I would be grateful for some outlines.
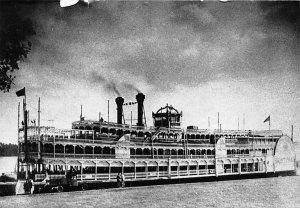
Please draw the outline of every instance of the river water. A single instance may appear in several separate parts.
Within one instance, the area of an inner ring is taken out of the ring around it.
[[[17,162],[17,158],[16,156],[13,156],[9,157],[0,157],[0,176],[3,173],[10,173],[15,171],[15,169]]]
[[[149,207],[153,208],[162,207],[209,207],[232,208],[253,208],[300,208],[300,176],[288,176],[286,177],[252,179],[229,181],[222,181],[182,184],[177,184],[154,186],[134,187],[122,189],[106,189],[71,192],[44,194],[39,194],[31,196],[23,196],[25,195],[0,197],[0,207],[9,208],[22,207],[31,207],[35,208],[45,207],[58,208],[79,207],[83,208],[88,207],[122,207],[145,208]]]

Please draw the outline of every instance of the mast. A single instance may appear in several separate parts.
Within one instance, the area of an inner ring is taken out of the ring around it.
[[[101,112],[99,112],[99,133],[101,133]]]
[[[131,113],[131,123],[130,128],[132,128],[132,110]]]
[[[80,117],[80,121],[82,121],[82,103],[81,105],[81,112]]]
[[[26,97],[25,86],[24,88],[17,91],[16,94],[18,97],[23,96],[24,96],[23,103],[24,122],[24,139],[25,153],[25,157],[24,161],[26,166],[26,170],[25,175],[26,179],[28,179],[28,152],[27,135],[27,122],[28,122],[26,106]],[[19,102],[18,111],[18,138],[19,136],[19,127],[20,109],[20,104]],[[20,145],[19,137],[18,139],[18,172],[19,170],[19,160],[20,150],[19,143]]]
[[[219,130],[219,111],[218,113],[218,132]]]
[[[38,166],[38,170],[40,173],[40,169],[41,157],[42,159],[41,154],[41,144],[40,129],[40,98],[39,96],[38,103],[38,157],[39,161]]]
[[[293,142],[293,124],[291,127],[291,139]]]
[[[20,101],[18,104],[18,123],[17,128],[18,128],[17,132],[18,140],[18,151],[17,166],[17,179],[19,179],[19,159],[20,149],[19,140],[20,136],[19,129],[20,113]]]
[[[184,144],[184,158],[188,157],[187,156],[186,143],[186,138],[187,140],[186,136],[186,132],[184,130],[183,134],[184,138],[183,142],[184,140],[183,146]]]
[[[24,98],[23,103],[24,119],[24,136],[25,152],[25,159],[26,167],[26,171],[25,176],[27,180],[28,178],[28,150],[27,135],[27,123],[28,119],[27,117],[26,102],[26,93],[25,95],[25,100]]]
[[[109,122],[109,99],[108,101],[108,124]]]

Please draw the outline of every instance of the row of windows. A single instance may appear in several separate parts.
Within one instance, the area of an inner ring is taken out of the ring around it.
[[[65,147],[62,145],[55,145],[55,147],[51,144],[41,145],[41,151],[45,153],[53,153],[55,149],[55,153],[78,154],[115,154],[115,148],[111,147],[101,147],[97,146],[93,148],[92,146],[88,146],[84,147],[79,145],[75,146],[71,145],[66,145]],[[151,154],[158,155],[184,155],[184,149],[165,149],[157,148],[153,149],[144,148],[146,149],[139,148],[133,149],[135,148],[130,148],[130,154],[133,155],[153,155]],[[188,152],[189,155],[214,155],[216,150],[212,149],[189,149]],[[250,149],[228,149],[226,154],[249,154]],[[35,143],[29,143],[28,148],[28,152],[38,152],[38,145]],[[264,154],[273,149],[256,149],[256,151],[260,151]],[[25,152],[25,147],[24,142],[21,146],[21,152]]]

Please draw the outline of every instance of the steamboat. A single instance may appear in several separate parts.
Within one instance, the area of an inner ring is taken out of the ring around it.
[[[60,130],[53,127],[39,126],[28,126],[26,133],[24,126],[19,129],[19,160],[18,164],[19,178],[32,178],[36,187],[47,187],[53,190],[62,191],[67,188],[76,187],[83,189],[94,186],[103,187],[108,184],[116,184],[116,178],[119,173],[125,174],[126,184],[139,184],[145,182],[152,184],[190,180],[211,180],[274,176],[284,174],[294,174],[296,170],[296,157],[292,139],[278,130],[267,130],[263,131],[243,130],[199,129],[195,126],[181,127],[182,119],[182,113],[169,104],[152,113],[153,121],[153,126],[148,128],[145,124],[144,107],[145,95],[139,92],[136,96],[137,114],[137,121],[136,125],[125,124],[123,114],[124,99],[120,96],[115,99],[117,110],[117,122],[109,122],[102,119],[96,120],[86,120],[81,113],[79,121],[72,122],[72,130]]]

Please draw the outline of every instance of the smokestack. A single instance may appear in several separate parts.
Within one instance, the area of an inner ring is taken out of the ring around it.
[[[143,122],[143,104],[145,97],[146,96],[142,93],[138,93],[136,96],[136,98],[138,105],[138,120],[137,124],[138,126],[142,126],[144,125]]]
[[[122,124],[123,107],[124,99],[121,97],[117,97],[115,100],[115,101],[117,105],[117,122],[118,124]]]

